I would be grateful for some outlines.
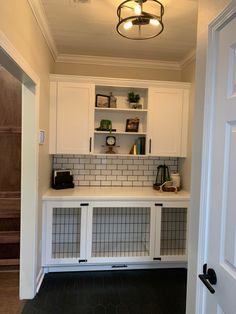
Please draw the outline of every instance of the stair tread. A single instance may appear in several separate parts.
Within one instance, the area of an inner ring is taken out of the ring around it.
[[[0,242],[1,244],[14,243],[19,243],[20,241],[20,231],[0,231]]]
[[[0,266],[5,266],[18,265],[20,264],[20,260],[18,259],[0,259]]]
[[[3,218],[19,218],[20,216],[20,209],[0,209],[0,219]]]

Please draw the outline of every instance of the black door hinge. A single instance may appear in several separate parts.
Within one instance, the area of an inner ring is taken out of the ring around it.
[[[79,259],[78,261],[79,263],[83,263],[87,262],[87,259]]]

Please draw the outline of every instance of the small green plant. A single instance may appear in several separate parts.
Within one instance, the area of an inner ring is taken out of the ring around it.
[[[135,92],[129,92],[128,95],[128,101],[131,103],[138,103],[140,99],[140,95],[138,94],[133,93]]]

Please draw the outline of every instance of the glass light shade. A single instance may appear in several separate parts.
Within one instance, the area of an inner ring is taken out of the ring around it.
[[[123,28],[127,30],[130,29],[133,25],[131,21],[127,21],[129,22],[124,23],[123,27],[125,27]]]
[[[117,26],[117,32],[122,36],[129,39],[140,40],[153,38],[159,35],[163,30],[164,26],[162,22],[162,17],[164,13],[164,7],[159,1],[155,0],[126,0],[120,4],[117,10],[117,14],[119,19]]]
[[[141,4],[137,4],[134,8],[134,10],[135,14],[140,15],[142,11],[142,9],[140,5]]]
[[[150,19],[150,24],[155,25],[153,26],[157,26],[161,23],[156,19]]]

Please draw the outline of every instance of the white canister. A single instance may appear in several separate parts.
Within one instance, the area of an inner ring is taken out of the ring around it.
[[[173,182],[173,186],[179,189],[180,189],[180,177],[179,173],[171,173],[171,179]]]

